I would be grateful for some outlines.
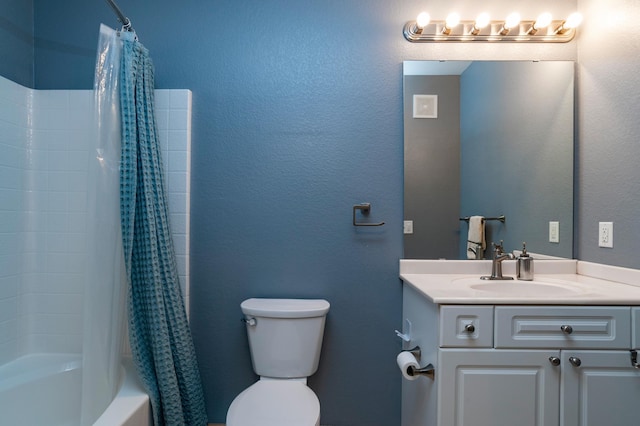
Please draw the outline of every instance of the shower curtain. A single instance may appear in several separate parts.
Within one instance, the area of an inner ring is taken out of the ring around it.
[[[120,95],[122,150],[120,169],[120,208],[124,257],[128,280],[129,336],[135,364],[151,399],[155,425],[206,425],[207,421],[200,377],[178,277],[175,254],[171,237],[163,171],[154,112],[154,70],[148,51],[131,32],[121,32],[122,56],[120,71]]]
[[[121,362],[125,310],[126,278],[120,228],[119,169],[121,142],[118,86],[121,50],[115,30],[101,25],[96,62],[94,84],[94,108],[96,132],[92,140],[94,145],[89,148],[87,218],[87,266],[83,318],[83,364],[80,425],[92,425],[111,402],[117,391]]]

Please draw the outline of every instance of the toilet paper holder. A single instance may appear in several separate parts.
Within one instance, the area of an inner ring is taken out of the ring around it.
[[[431,380],[435,380],[435,367],[430,363],[425,366],[418,369],[411,366],[408,369],[407,373],[412,376],[416,376],[421,375],[429,377]],[[410,352],[419,362],[421,358],[421,350],[419,346],[417,346],[412,349],[407,350],[406,352]]]

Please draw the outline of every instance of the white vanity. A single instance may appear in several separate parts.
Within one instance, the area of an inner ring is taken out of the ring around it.
[[[403,332],[409,341],[402,342],[404,350],[420,346],[420,367],[430,363],[436,368],[434,380],[425,376],[414,380],[402,380],[402,426],[623,426],[640,424],[640,369],[633,366],[632,350],[640,348],[640,271],[570,260],[536,261],[534,281],[483,281],[478,278],[491,271],[491,261],[456,261],[400,260],[400,274],[403,281]],[[514,262],[505,261],[504,275],[515,276]]]

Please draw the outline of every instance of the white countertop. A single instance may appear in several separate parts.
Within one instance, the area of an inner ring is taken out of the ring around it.
[[[506,283],[506,288],[516,289],[519,282],[527,286],[527,281],[479,281],[481,275],[491,275],[491,261],[404,260],[400,260],[400,277],[406,285],[410,285],[436,304],[539,304],[568,305],[640,305],[640,271],[573,260],[536,260],[534,264],[534,283],[541,283],[540,289],[549,284],[549,291],[526,291],[521,294],[517,291],[494,291],[478,290],[490,282],[493,289],[500,289],[500,283]],[[504,261],[503,266],[503,275],[515,277],[515,261]]]

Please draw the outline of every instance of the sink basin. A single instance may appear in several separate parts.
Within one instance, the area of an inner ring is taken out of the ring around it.
[[[571,283],[558,280],[541,281],[497,280],[482,280],[478,278],[468,278],[455,281],[468,285],[471,289],[479,291],[494,294],[492,295],[500,294],[512,296],[564,296],[585,293],[584,289]]]

